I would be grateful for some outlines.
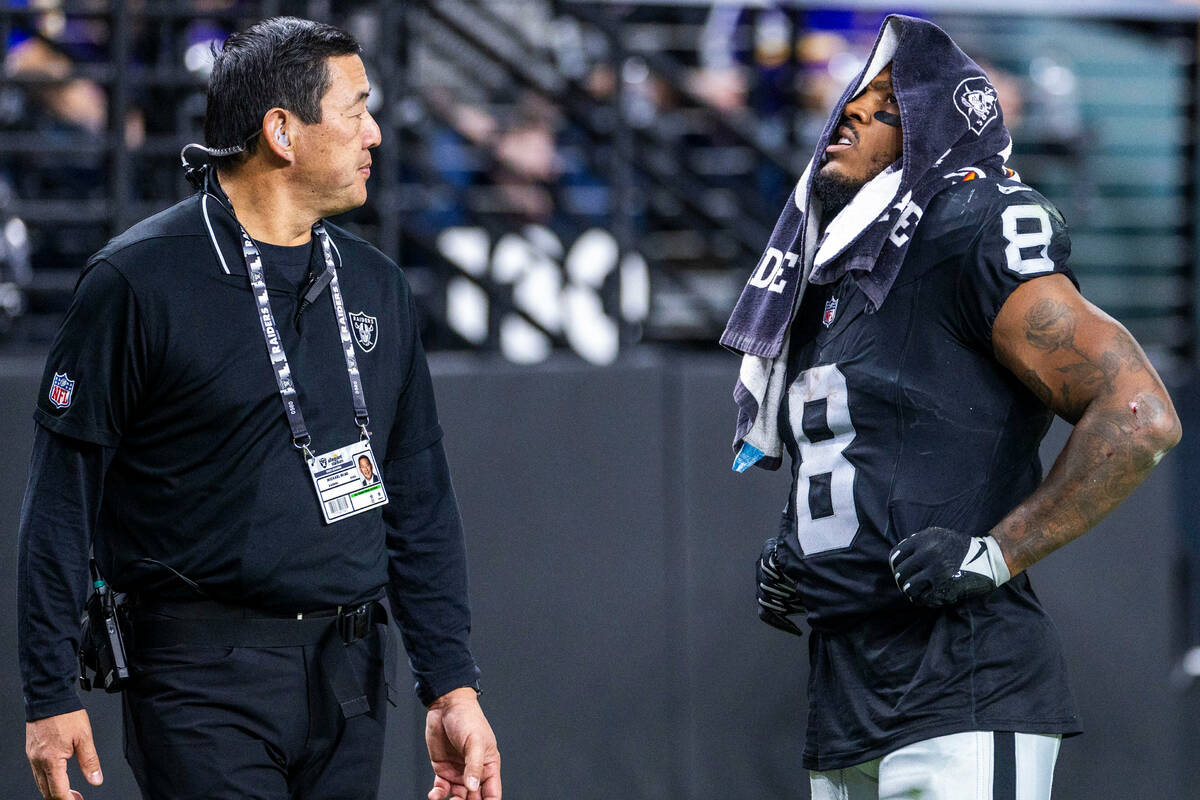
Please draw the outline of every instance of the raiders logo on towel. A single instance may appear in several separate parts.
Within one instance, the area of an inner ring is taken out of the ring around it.
[[[367,315],[365,312],[350,313],[351,326],[357,343],[364,353],[373,349],[377,341],[378,330],[377,317]]]
[[[998,104],[996,90],[983,75],[962,80],[956,89],[954,100],[957,109],[966,119],[971,130],[978,135],[992,121],[998,117]]]

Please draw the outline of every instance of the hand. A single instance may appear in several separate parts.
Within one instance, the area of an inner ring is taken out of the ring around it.
[[[479,705],[476,692],[471,688],[460,688],[447,693],[433,702],[428,709],[426,723],[426,741],[435,777],[433,786],[428,795],[429,800],[443,800],[450,797],[468,800],[501,800],[500,758],[495,736]]]
[[[889,560],[897,586],[912,601],[922,606],[933,607],[955,604],[966,598],[989,593],[1009,579],[1010,574],[998,542],[993,536],[976,537],[944,527],[929,527],[902,540],[891,552]]]
[[[795,613],[804,614],[805,610],[797,595],[797,583],[786,576],[778,562],[776,554],[778,539],[774,537],[767,540],[757,566],[757,589],[758,615],[761,620],[778,629],[802,637],[802,631],[788,616]]]
[[[103,780],[99,759],[95,749],[90,723],[86,710],[80,710],[26,723],[26,754],[32,768],[39,791],[46,800],[83,800],[82,795],[70,788],[66,763],[73,755],[77,756],[80,768],[90,784],[99,786]]]

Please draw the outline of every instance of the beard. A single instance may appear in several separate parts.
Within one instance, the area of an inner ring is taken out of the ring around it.
[[[898,159],[894,159],[891,155],[882,153],[874,155],[867,168],[867,174],[860,178],[851,178],[834,171],[820,170],[814,178],[813,185],[813,194],[822,201],[823,219],[828,222],[847,205],[864,186],[893,164],[899,164]]]
[[[813,179],[813,193],[822,203],[822,217],[827,221],[837,215],[856,195],[867,181],[857,181],[836,173],[830,174],[821,169]]]

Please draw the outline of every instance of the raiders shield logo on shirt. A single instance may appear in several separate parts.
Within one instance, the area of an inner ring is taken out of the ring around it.
[[[956,108],[966,119],[971,130],[977,134],[981,134],[984,128],[998,116],[998,106],[996,90],[983,75],[965,79],[956,88],[954,100]]]
[[[351,326],[358,345],[365,352],[371,351],[377,342],[378,326],[376,317],[368,315],[364,312],[350,313]]]

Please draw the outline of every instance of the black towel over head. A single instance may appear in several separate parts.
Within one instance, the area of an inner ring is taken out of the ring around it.
[[[779,355],[798,302],[803,270],[810,270],[809,281],[820,284],[832,283],[850,272],[868,298],[868,311],[880,308],[894,282],[923,210],[937,193],[963,177],[961,171],[975,166],[986,172],[1003,169],[1012,144],[994,88],[981,68],[936,25],[913,17],[892,14],[884,21],[866,66],[847,87],[827,121],[807,170],[785,205],[763,255],[745,287],[720,340],[722,344],[744,354],[772,359]],[[843,110],[888,64],[900,112],[903,141],[902,159],[868,182],[835,218],[826,222],[820,242],[816,241],[821,224],[820,201],[813,198],[812,181],[843,117]]]

